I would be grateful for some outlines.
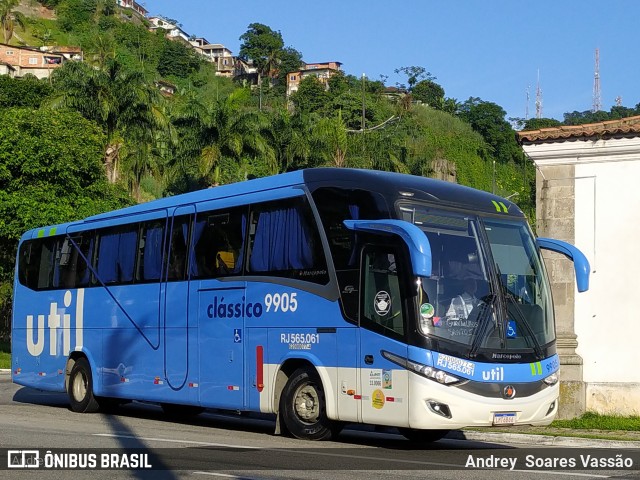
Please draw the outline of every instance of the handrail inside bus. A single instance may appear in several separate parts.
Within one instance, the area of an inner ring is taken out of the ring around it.
[[[590,265],[588,260],[584,254],[575,246],[560,240],[542,237],[537,237],[536,242],[539,248],[554,251],[562,254],[569,258],[573,262],[574,266],[578,291],[583,292],[589,290],[589,283]]]
[[[432,258],[431,247],[428,238],[420,228],[413,224],[403,220],[383,219],[385,220],[344,220],[344,224],[348,229],[356,231],[364,231],[376,233],[392,234],[400,236],[407,245],[409,249],[413,273],[418,276],[427,277],[431,276],[432,266]]]

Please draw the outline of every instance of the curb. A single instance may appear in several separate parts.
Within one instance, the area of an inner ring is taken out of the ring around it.
[[[11,370],[9,369],[0,369],[0,375],[9,375],[11,374]]]
[[[621,449],[640,449],[640,441],[628,441],[599,439],[576,437],[567,437],[538,434],[506,433],[496,433],[469,431],[459,431],[450,433],[447,437],[451,439],[480,441],[487,442],[506,443],[525,444],[529,446],[547,446],[570,447],[602,448]]]

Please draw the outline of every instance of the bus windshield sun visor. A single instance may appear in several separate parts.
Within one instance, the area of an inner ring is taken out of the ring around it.
[[[386,220],[344,220],[343,223],[349,230],[381,234],[400,236],[406,244],[409,250],[413,272],[416,276],[427,277],[431,276],[432,266],[432,256],[431,247],[428,238],[420,228],[413,224],[403,220],[384,219]]]
[[[539,237],[535,240],[539,248],[554,251],[562,254],[569,258],[573,262],[576,276],[577,288],[579,292],[583,292],[589,290],[589,283],[590,265],[588,260],[584,254],[576,247],[566,242],[555,239]]]

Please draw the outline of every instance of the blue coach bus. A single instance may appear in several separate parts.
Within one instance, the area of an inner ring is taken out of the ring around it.
[[[574,261],[578,290],[588,289],[589,264],[578,249],[561,241],[535,238],[521,210],[508,200],[474,189],[427,178],[376,171],[320,168],[293,172],[166,198],[73,222],[27,231],[20,241],[16,266],[12,334],[12,376],[14,383],[46,391],[67,392],[72,410],[82,413],[133,400],[159,403],[167,412],[197,413],[207,408],[277,414],[277,429],[305,439],[329,439],[347,422],[394,426],[409,439],[436,440],[450,430],[468,426],[549,424],[557,412],[559,393],[555,327],[551,293],[539,248],[559,251]]]

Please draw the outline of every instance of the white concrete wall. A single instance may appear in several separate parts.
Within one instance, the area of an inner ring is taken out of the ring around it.
[[[640,414],[640,290],[637,275],[640,270],[640,137],[631,139],[577,140],[525,146],[525,150],[537,164],[546,166],[557,165],[575,165],[575,243],[587,256],[591,264],[591,283],[589,292],[575,295],[575,313],[574,326],[578,344],[575,352],[583,358],[583,379],[586,384],[586,409],[603,413]]]

